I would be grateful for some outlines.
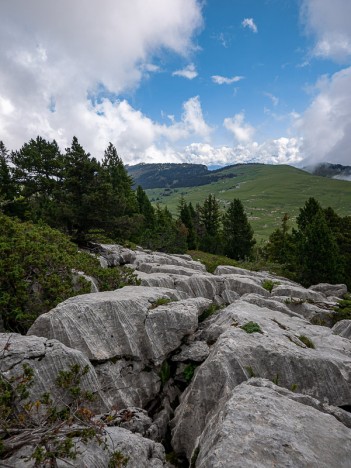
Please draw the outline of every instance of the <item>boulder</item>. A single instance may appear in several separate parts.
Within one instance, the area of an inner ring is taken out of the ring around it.
[[[61,402],[61,393],[55,384],[56,379],[60,371],[68,371],[72,365],[79,365],[82,370],[87,366],[89,370],[87,374],[82,377],[81,381],[81,385],[84,390],[92,392],[95,396],[90,408],[97,412],[105,412],[109,407],[100,388],[100,384],[95,371],[93,367],[84,354],[77,350],[69,348],[58,341],[36,336],[23,336],[18,334],[6,333],[0,333],[0,339],[1,361],[1,370],[7,378],[19,376],[23,373],[23,364],[28,364],[34,371],[33,383],[29,389],[31,399],[35,400],[48,391],[54,399]]]
[[[106,433],[103,443],[98,444],[95,440],[85,443],[77,438],[73,440],[80,455],[74,460],[66,461],[62,459],[56,459],[57,468],[67,468],[71,467],[82,468],[101,468],[111,466],[126,466],[129,468],[158,468],[167,467],[168,465],[165,461],[165,454],[164,447],[160,444],[141,436],[121,427],[107,427]],[[34,461],[27,459],[34,449],[34,447],[25,447],[9,459],[6,460],[6,467],[13,468],[34,468]],[[109,465],[111,458],[114,453],[119,453],[120,465]]]
[[[351,340],[351,320],[341,320],[334,325],[332,329],[333,333],[345,338]]]
[[[207,421],[206,427],[198,441],[196,450],[193,454],[196,468],[251,467],[264,468],[270,466],[310,467],[315,466],[326,468],[333,467],[348,468],[350,464],[351,442],[351,429],[347,428],[333,416],[315,408],[319,402],[308,401],[303,395],[299,396],[292,392],[284,391],[270,382],[259,379],[251,379],[257,382],[248,381],[236,387],[227,402],[219,402],[219,406],[214,416]]]
[[[147,253],[143,251],[135,251],[136,259],[132,262],[139,271],[141,264],[147,264],[170,265],[177,266],[193,270],[204,273],[206,270],[205,266],[201,263],[197,261],[190,260],[182,256],[174,255],[170,255],[158,252]]]
[[[91,243],[90,247],[93,252],[104,258],[108,266],[110,267],[122,265],[129,264],[134,262],[136,258],[136,253],[132,250],[123,247],[117,244],[105,244]]]
[[[295,299],[300,299],[305,301],[318,302],[323,302],[326,300],[326,296],[319,292],[314,291],[311,289],[306,289],[301,286],[277,285],[275,285],[271,291],[272,296],[282,296],[289,297]]]
[[[248,293],[253,293],[261,295],[266,297],[271,296],[269,292],[261,286],[261,282],[255,278],[251,278],[239,275],[226,275],[221,277],[225,278],[224,279],[224,290],[234,291],[241,296]]]
[[[203,362],[208,356],[210,351],[208,346],[205,342],[201,341],[196,341],[188,345],[183,345],[179,353],[172,357],[172,361],[177,362],[184,362],[188,361],[199,362]]]
[[[141,263],[137,268],[137,270],[147,273],[164,273],[172,275],[172,274],[177,275],[188,276],[199,275],[199,270],[193,269],[185,266],[179,265],[166,264],[148,263]],[[209,275],[211,274],[205,272],[201,272],[201,274],[205,274]]]
[[[302,319],[288,316],[276,311],[250,304],[244,301],[236,301],[214,317],[207,328],[203,330],[200,337],[211,343],[215,342],[206,361],[198,368],[189,386],[182,395],[181,402],[175,413],[173,422],[172,443],[176,451],[190,456],[195,446],[196,439],[202,432],[209,414],[215,411],[219,401],[228,399],[233,389],[248,378],[256,376],[273,380],[286,389],[296,388],[303,393],[337,406],[351,405],[351,342],[333,334],[329,328],[314,326]],[[257,323],[263,333],[247,333],[240,327],[251,321]]]
[[[185,294],[175,290],[160,288],[152,288],[137,286],[128,286],[118,290],[78,296],[68,299],[49,312],[38,317],[28,332],[28,335],[34,335],[57,339],[68,346],[81,351],[92,361],[103,361],[114,358],[127,357],[137,360],[143,360],[151,358],[150,342],[145,332],[145,321],[152,304],[164,299],[177,300],[184,298]]]
[[[326,296],[332,296],[336,297],[341,298],[347,293],[347,286],[344,284],[337,284],[319,283],[321,284],[314,285],[309,287],[310,290],[321,293]]]

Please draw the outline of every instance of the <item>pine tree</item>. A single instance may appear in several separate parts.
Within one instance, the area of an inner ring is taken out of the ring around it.
[[[10,204],[13,200],[15,196],[16,191],[13,179],[11,173],[9,164],[9,153],[2,141],[0,141],[0,211],[7,213],[10,209]]]
[[[282,219],[281,227],[277,229],[270,235],[268,243],[265,250],[270,260],[277,262],[283,265],[290,265],[293,255],[293,245],[292,236],[289,232],[289,228],[288,223],[289,217],[287,213],[285,213]]]
[[[197,245],[196,239],[196,235],[194,225],[192,212],[190,208],[185,201],[183,195],[180,199],[178,207],[179,219],[187,229],[187,241],[188,249],[195,250]]]
[[[218,253],[221,251],[220,232],[220,226],[221,216],[219,203],[216,199],[214,195],[210,194],[205,200],[203,205],[200,209],[200,221],[202,226],[204,230],[204,234],[202,236],[199,240],[200,245],[200,249],[212,253]]]
[[[253,231],[251,226],[249,223],[242,204],[239,199],[233,199],[223,217],[223,231],[224,253],[229,257],[238,260],[242,260],[251,256],[253,246],[256,242],[253,237]]]

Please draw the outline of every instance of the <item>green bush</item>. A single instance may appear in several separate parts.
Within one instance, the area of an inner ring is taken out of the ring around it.
[[[344,320],[351,320],[351,296],[350,294],[346,294],[343,299],[338,301],[338,305],[334,308],[335,313],[331,314],[331,319],[333,323],[333,325],[339,321]]]
[[[107,290],[116,289],[127,284],[138,284],[137,279],[131,271],[119,268],[102,269],[97,259],[87,253],[78,251],[77,246],[71,242],[64,234],[43,224],[35,225],[28,222],[23,223],[0,214],[0,309],[5,329],[13,332],[26,333],[29,328],[38,316],[48,311],[67,298],[80,294],[90,292],[90,283],[82,277],[78,277],[78,283],[73,279],[72,270],[82,271],[96,279],[100,290]]]
[[[183,373],[184,378],[188,384],[190,382],[194,374],[195,370],[198,366],[196,364],[192,363],[190,363],[184,368]]]
[[[265,279],[262,283],[262,287],[271,293],[273,288],[275,285],[279,285],[281,283],[267,279]]]
[[[299,340],[303,343],[309,348],[314,349],[315,347],[314,343],[307,337],[303,335],[300,335],[299,338]]]
[[[218,305],[213,303],[199,316],[199,322],[202,322],[220,310],[222,307]]]
[[[247,323],[240,327],[242,329],[247,333],[249,334],[257,332],[258,333],[263,333],[260,327],[257,323],[251,321]]]

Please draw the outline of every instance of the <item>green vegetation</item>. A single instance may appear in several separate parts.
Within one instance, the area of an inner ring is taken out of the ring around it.
[[[28,364],[23,364],[23,372],[16,376],[8,377],[0,370],[0,459],[4,460],[25,445],[30,446],[32,451],[28,457],[37,466],[56,466],[56,459],[75,460],[79,454],[76,442],[80,440],[84,443],[93,440],[107,449],[104,432],[104,426],[98,420],[94,419],[95,415],[89,406],[95,397],[92,393],[81,388],[81,379],[90,371],[88,366],[82,368],[77,364],[73,364],[69,370],[61,370],[56,378],[55,399],[50,393],[46,393],[36,400],[30,399],[30,388],[34,382],[34,372]],[[119,452],[118,458],[115,451],[110,458],[110,467],[121,467],[126,465],[121,462],[128,460]],[[6,349],[10,349],[11,341],[6,344]]]
[[[131,270],[120,268],[102,269],[97,259],[86,253],[79,251],[76,245],[69,241],[65,235],[56,230],[42,224],[35,225],[29,222],[23,223],[0,214],[0,309],[5,328],[10,331],[25,333],[39,315],[48,311],[64,300],[75,295],[90,292],[90,283],[81,276],[72,275],[72,270],[81,271],[96,278],[100,290],[107,290],[116,289],[128,284],[137,284],[138,282]]]
[[[111,456],[110,459],[108,466],[108,468],[121,468],[127,466],[129,459],[129,457],[125,456],[122,452],[118,451],[114,451]]]
[[[166,205],[174,215],[177,210],[178,200],[181,195],[194,206],[201,204],[210,193],[216,197],[222,208],[226,208],[234,198],[240,199],[244,207],[258,243],[262,240],[266,241],[271,233],[280,226],[280,221],[285,213],[289,213],[293,228],[300,208],[310,196],[318,199],[323,206],[331,206],[339,216],[351,216],[350,207],[351,185],[348,181],[344,181],[315,176],[299,169],[283,165],[245,164],[221,169],[218,173],[222,176],[233,174],[234,178],[221,179],[215,182],[200,186],[179,188],[177,192],[173,190],[167,197],[163,196],[163,189],[154,189],[146,190],[147,195],[162,207]]]
[[[159,306],[169,304],[169,303],[174,301],[174,299],[168,298],[158,298],[156,301],[152,302],[150,309],[154,309],[158,307]]]
[[[190,363],[184,368],[183,373],[184,379],[185,379],[187,383],[189,383],[193,377],[195,370],[198,366],[196,364],[192,363]]]
[[[333,325],[339,321],[344,320],[351,320],[351,296],[350,294],[346,294],[344,298],[344,299],[338,301],[338,305],[334,308],[335,313],[331,314],[331,318],[333,322]]]
[[[200,323],[204,321],[208,318],[213,315],[221,309],[222,307],[218,305],[213,303],[200,315],[198,320]]]
[[[162,364],[159,375],[160,377],[162,386],[164,386],[170,378],[171,376],[171,369],[168,361],[166,359]]]
[[[301,335],[298,337],[301,342],[304,343],[306,347],[313,349],[315,348],[315,346],[311,339],[310,339],[304,335]]]
[[[199,261],[205,265],[208,272],[213,273],[218,266],[223,265],[232,266],[236,267],[239,266],[238,262],[225,256],[218,255],[212,254],[198,250],[191,250],[187,252],[195,261]]]
[[[263,333],[260,327],[257,323],[251,321],[247,323],[240,327],[242,329],[247,333],[249,334],[254,333]]]
[[[265,279],[262,283],[262,287],[271,293],[273,288],[275,285],[279,285],[280,283],[276,281],[268,280],[270,279]]]
[[[246,366],[245,368],[248,374],[249,378],[253,378],[256,377],[255,373],[252,367],[250,366]]]
[[[298,386],[298,384],[294,383],[293,385],[292,383],[290,390],[293,392],[297,392]]]

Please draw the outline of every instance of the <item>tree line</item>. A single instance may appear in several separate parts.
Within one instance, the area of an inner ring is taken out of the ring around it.
[[[288,215],[284,216],[281,227],[274,231],[265,247],[257,247],[252,228],[240,200],[235,198],[223,212],[218,201],[211,193],[202,203],[194,206],[181,196],[178,207],[178,215],[174,218],[167,207],[152,206],[145,192],[140,186],[133,190],[133,182],[115,148],[110,142],[101,162],[86,152],[75,136],[66,151],[62,153],[55,141],[48,141],[38,136],[26,143],[18,151],[8,151],[0,141],[0,209],[5,215],[36,223],[44,223],[65,233],[80,246],[92,239],[119,242],[130,241],[151,249],[173,253],[182,253],[189,249],[225,255],[238,261],[252,259],[253,253],[264,262],[273,262],[282,266],[285,275],[306,285],[319,282],[345,282],[351,288],[351,217],[341,217],[331,208],[322,208],[318,202],[311,197],[301,209],[294,229],[290,230],[288,224]]]

